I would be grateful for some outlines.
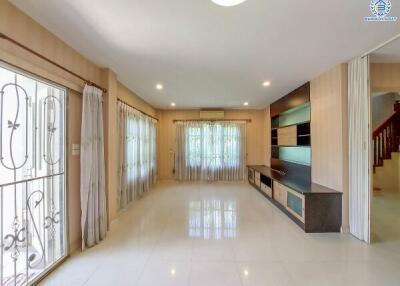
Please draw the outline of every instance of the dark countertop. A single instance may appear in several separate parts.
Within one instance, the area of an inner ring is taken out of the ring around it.
[[[313,194],[343,194],[340,192],[335,190],[315,183],[311,183],[308,181],[295,180],[280,172],[272,169],[269,167],[262,165],[249,165],[246,167],[253,169],[266,176],[273,180],[277,181],[283,185],[300,193],[304,195]]]

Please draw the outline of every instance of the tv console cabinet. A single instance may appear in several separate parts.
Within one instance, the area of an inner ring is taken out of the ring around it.
[[[309,181],[303,181],[289,177],[282,172],[262,165],[252,165],[248,167],[248,179],[250,184],[298,225],[307,233],[340,232],[342,221],[342,193]]]

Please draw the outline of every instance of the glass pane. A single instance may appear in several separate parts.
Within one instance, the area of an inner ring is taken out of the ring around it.
[[[67,244],[66,235],[65,187],[64,177],[65,155],[65,90],[2,67],[0,67],[0,206],[1,268],[0,277],[1,285],[26,285],[46,271],[56,262],[66,255]]]
[[[303,217],[303,213],[302,208],[303,210],[302,203],[302,199],[297,196],[292,194],[293,193],[288,192],[287,195],[287,207],[294,211],[296,213],[301,217]]]
[[[302,105],[286,111],[282,113],[275,119],[274,124],[277,127],[282,127],[286,126],[300,123],[310,121],[310,103],[307,103]]]
[[[311,164],[311,148],[309,147],[279,147],[279,159],[282,160],[294,163],[310,166]]]
[[[186,164],[191,167],[203,167],[215,170],[216,169],[231,167],[238,167],[240,164],[240,143],[241,145],[240,131],[237,126],[226,123],[223,124],[219,123],[198,123],[193,127],[188,127],[186,130]]]

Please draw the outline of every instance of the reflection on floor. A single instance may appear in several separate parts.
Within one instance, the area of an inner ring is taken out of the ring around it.
[[[211,184],[203,183],[199,184],[165,182],[158,184],[157,188],[135,204],[114,224],[106,240],[100,245],[85,252],[75,255],[45,280],[42,285],[78,285],[92,286],[147,285],[151,286],[174,285],[210,286],[263,285],[305,285],[309,286],[334,285],[399,285],[400,277],[400,250],[393,251],[382,244],[367,246],[349,235],[335,234],[305,234],[298,226],[251,187],[246,184],[221,183]]]
[[[381,190],[379,191],[374,191],[372,200],[371,219],[371,239],[373,243],[385,244],[388,247],[392,247],[394,251],[400,251],[400,193],[396,190]]]

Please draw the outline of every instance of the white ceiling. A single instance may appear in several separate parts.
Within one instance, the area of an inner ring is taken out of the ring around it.
[[[295,88],[341,62],[345,62],[373,48],[400,32],[400,20],[395,23],[365,23],[362,17],[370,15],[368,0],[339,0],[333,1],[297,0],[250,0],[236,7],[219,7],[208,0],[42,0],[10,0],[17,6],[81,53],[99,65],[112,68],[117,74],[120,81],[157,108],[169,108],[170,102],[175,101],[178,108],[218,107],[240,108],[245,100],[249,102],[249,108],[261,108]],[[391,16],[400,16],[400,3],[393,1]],[[162,92],[156,90],[155,85],[160,82],[165,86]],[[272,84],[267,88],[262,87],[263,80],[270,80]]]
[[[371,62],[378,63],[400,63],[400,39],[397,39],[379,49],[375,51],[371,54]]]

